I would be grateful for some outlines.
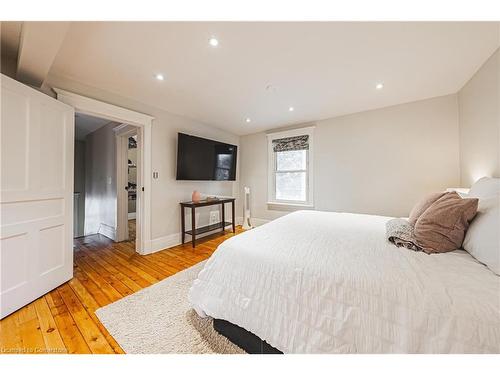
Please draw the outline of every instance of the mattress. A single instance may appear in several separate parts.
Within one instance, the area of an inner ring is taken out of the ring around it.
[[[284,353],[500,353],[500,278],[462,250],[432,255],[395,247],[385,239],[385,223],[392,218],[379,216],[312,211],[298,211],[231,238],[222,243],[207,262],[190,289],[189,301],[199,315],[226,320],[250,331]]]

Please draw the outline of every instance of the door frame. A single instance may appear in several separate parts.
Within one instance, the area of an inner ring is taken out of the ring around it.
[[[138,136],[141,138],[143,151],[141,159],[141,179],[142,186],[138,188],[138,194],[141,194],[141,201],[142,203],[137,211],[141,234],[140,239],[136,240],[136,251],[141,254],[147,254],[151,252],[151,218],[152,214],[151,210],[152,166],[152,128],[154,117],[77,94],[58,88],[53,88],[57,95],[57,99],[64,103],[74,107],[76,112],[135,126],[138,128]]]
[[[142,177],[142,164],[143,144],[138,128],[127,124],[122,124],[113,129],[115,131],[116,145],[116,169],[117,205],[117,217],[116,242],[129,240],[128,225],[128,191],[123,188],[128,182],[128,138],[137,134],[137,187],[143,186],[141,179]],[[143,203],[138,189],[136,196],[137,196],[136,204],[136,249],[137,251],[137,244],[141,242],[142,234],[141,218],[138,214]]]

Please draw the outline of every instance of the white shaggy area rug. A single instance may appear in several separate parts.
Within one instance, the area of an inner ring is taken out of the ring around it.
[[[245,352],[214,330],[211,318],[201,319],[190,306],[187,297],[190,286],[201,270],[205,262],[201,263],[182,271],[151,286],[97,310],[96,315],[108,331],[126,353],[141,354],[199,354],[208,353],[231,354],[241,354]]]

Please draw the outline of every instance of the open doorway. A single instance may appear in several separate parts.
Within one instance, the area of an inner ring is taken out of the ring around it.
[[[122,199],[122,195],[129,195],[123,187],[128,186],[128,179],[125,185],[119,185],[128,174],[128,159],[127,154],[128,138],[122,133],[127,131],[127,126],[135,129],[137,136],[138,153],[137,172],[136,229],[136,251],[141,254],[147,254],[151,252],[151,196],[152,174],[151,146],[152,142],[152,125],[154,118],[151,116],[73,93],[57,88],[53,88],[57,95],[57,99],[73,107],[76,113],[104,119],[120,124],[114,128],[115,133],[114,142],[117,157],[115,159],[116,183],[114,191],[116,195],[114,202],[116,209],[116,218],[114,230],[115,241],[128,240],[128,198]],[[124,163],[118,161],[118,157],[125,159]],[[125,150],[125,153],[118,153],[118,150]],[[117,142],[118,138],[122,142]]]
[[[93,241],[104,242],[108,240],[117,242],[126,241],[134,242],[137,246],[136,240],[140,236],[142,223],[137,211],[141,204],[141,196],[138,192],[142,179],[142,138],[138,127],[76,112],[75,117],[74,222],[74,238],[83,238],[84,243]]]
[[[113,204],[114,196],[113,191],[116,181],[113,165],[114,153],[109,151],[113,144],[113,127],[120,125],[107,119],[78,113],[75,113],[74,181],[74,238],[94,236],[100,239],[107,238],[114,240],[114,234],[115,222]]]

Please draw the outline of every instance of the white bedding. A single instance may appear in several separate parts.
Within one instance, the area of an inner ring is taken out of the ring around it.
[[[208,261],[190,290],[189,299],[198,314],[226,320],[251,331],[284,353],[500,353],[500,278],[464,251],[430,255],[396,247],[385,240],[385,224],[389,217],[312,211],[298,211],[229,239],[220,246]]]

